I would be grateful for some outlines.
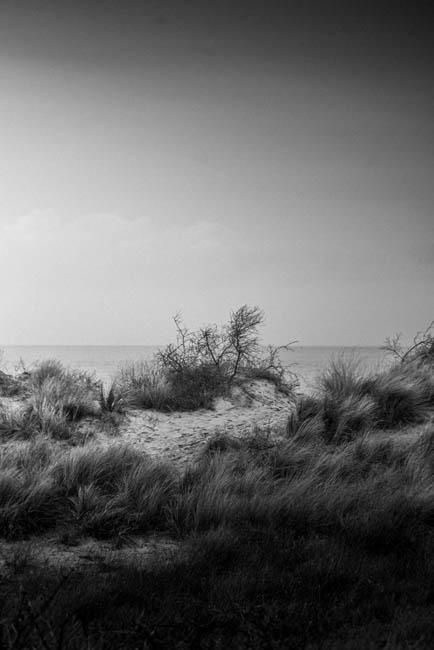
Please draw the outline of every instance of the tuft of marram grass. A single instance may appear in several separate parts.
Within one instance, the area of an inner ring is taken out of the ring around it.
[[[64,506],[60,492],[45,473],[29,479],[16,469],[5,470],[0,479],[0,536],[13,539],[21,538],[34,533],[40,533],[58,524],[64,511]]]
[[[19,411],[12,411],[8,409],[0,411],[0,440],[3,442],[11,440],[27,440],[33,437],[37,428],[37,423],[35,418],[26,410],[22,408]]]
[[[64,439],[70,437],[70,423],[74,423],[84,417],[98,414],[96,386],[89,375],[80,371],[67,370],[60,362],[52,360],[40,362],[31,372],[27,383],[28,397],[21,415],[21,429],[24,433],[31,432],[35,435],[41,433],[55,438]]]
[[[425,367],[419,367],[413,364],[400,364],[391,368],[387,371],[365,381],[362,389],[371,396],[376,405],[376,415],[377,425],[384,428],[393,428],[403,425],[423,423],[429,416],[433,405],[434,385],[434,374]]]
[[[52,468],[52,474],[57,485],[64,490],[67,495],[75,494],[80,486],[93,484],[99,489],[109,493],[114,491],[123,477],[143,462],[145,455],[125,445],[119,445],[102,449],[94,444],[79,448],[71,449],[60,458]]]
[[[17,442],[11,441],[4,443],[0,446],[0,471],[8,469],[16,469],[30,476],[38,476],[47,468],[51,466],[62,451],[57,448],[48,440],[42,436],[38,436],[28,441]]]
[[[121,390],[120,391],[115,380],[114,379],[106,389],[102,382],[100,385],[98,400],[102,413],[115,413],[124,414],[124,397]]]
[[[21,443],[14,453],[11,447],[1,455],[2,477],[0,484],[0,517],[2,534],[12,537],[45,530],[63,521],[97,537],[112,537],[120,531],[126,534],[156,530],[181,536],[222,526],[240,530],[266,526],[270,529],[285,527],[301,535],[313,530],[326,535],[340,534],[361,544],[392,545],[415,534],[429,522],[432,510],[428,500],[434,476],[432,433],[426,433],[423,442],[414,443],[407,449],[395,449],[391,444],[364,438],[337,446],[296,438],[262,445],[263,440],[242,440],[239,445],[210,445],[207,451],[181,475],[171,467],[126,447],[99,448],[95,446],[53,452],[41,443]],[[39,460],[33,467],[30,461],[32,449]]]
[[[331,444],[341,444],[362,435],[370,429],[391,429],[403,426],[423,423],[429,419],[434,403],[434,374],[429,367],[414,363],[398,364],[378,374],[368,376],[358,371],[358,367],[354,360],[341,359],[331,363],[319,377],[316,392],[313,396],[305,396],[298,400],[295,410],[289,417],[287,425],[288,434],[299,438],[310,437],[323,440]]]
[[[81,507],[83,511],[83,499],[81,495],[85,494],[87,501],[93,500],[86,512],[82,512],[82,527],[85,532],[99,538],[112,538],[120,534],[129,534],[145,533],[157,529],[164,531],[168,529],[168,521],[167,512],[177,491],[178,485],[178,476],[170,466],[148,459],[142,459],[142,463],[134,467],[119,478],[116,489],[104,499],[97,491],[94,483],[80,487],[74,500],[81,500]]]
[[[165,374],[157,364],[145,361],[139,361],[126,363],[120,367],[114,381],[123,397],[124,401],[130,406],[138,408],[164,410],[170,402],[170,386]]]

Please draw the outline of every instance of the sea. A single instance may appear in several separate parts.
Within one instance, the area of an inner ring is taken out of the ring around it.
[[[0,368],[13,374],[32,367],[40,361],[48,359],[57,359],[69,368],[80,369],[92,374],[106,384],[110,383],[121,366],[132,361],[152,360],[159,348],[155,346],[74,346],[0,346]],[[281,355],[282,364],[298,377],[300,392],[312,392],[318,374],[333,361],[342,358],[353,360],[363,372],[375,372],[390,365],[391,360],[380,347],[336,346],[294,346],[288,351],[283,351]]]

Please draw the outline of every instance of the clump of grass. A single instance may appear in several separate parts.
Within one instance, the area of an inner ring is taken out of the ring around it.
[[[71,429],[70,424],[71,420],[63,410],[63,405],[52,401],[54,396],[47,393],[43,390],[37,394],[33,394],[30,398],[23,416],[26,421],[31,423],[33,430],[33,435],[40,433],[58,439],[66,439],[70,437]]]
[[[327,394],[316,398],[300,398],[294,411],[289,417],[287,424],[287,431],[290,436],[296,435],[298,439],[306,438],[320,439],[330,444],[340,444],[351,440],[367,431],[374,424],[376,408],[372,399],[367,395],[349,395],[341,400]]]
[[[83,520],[83,530],[99,538],[112,537],[121,534],[129,535],[137,533],[145,533],[156,529],[167,530],[167,511],[177,491],[178,485],[178,477],[173,468],[166,464],[143,458],[142,462],[123,475],[118,481],[116,490],[107,500],[102,508],[100,507],[101,499],[89,515]]]
[[[110,385],[106,388],[104,387],[103,383],[100,384],[99,403],[102,413],[115,413],[124,414],[124,398],[121,391],[119,390],[115,381],[112,381]]]
[[[375,404],[364,388],[365,376],[360,372],[359,361],[352,357],[341,357],[331,361],[329,365],[319,376],[317,380],[316,393],[312,396],[303,396],[297,401],[295,410],[288,419],[287,430],[290,435],[304,436],[307,434],[319,437],[329,443],[340,443],[350,440],[366,431],[374,422]]]
[[[116,536],[120,531],[129,534],[157,529],[168,530],[167,509],[177,490],[179,479],[177,471],[170,466],[124,446],[116,446],[104,449],[93,446],[64,450],[56,449],[45,440],[4,446],[0,455],[0,536],[18,538],[31,533],[40,533],[61,523],[79,531],[99,538]]]
[[[0,370],[0,395],[7,397],[13,397],[24,394],[24,388],[23,383],[14,377]]]
[[[87,485],[93,485],[102,490],[110,493],[114,491],[123,477],[143,462],[144,455],[125,445],[112,446],[104,449],[91,445],[72,449],[59,460],[52,469],[52,474],[57,485],[68,495],[75,494],[80,486]]]
[[[96,403],[97,395],[95,385],[91,377],[84,372],[67,370],[59,361],[48,360],[40,363],[30,372],[26,383],[27,397],[25,405],[19,412],[3,416],[0,426],[4,436],[15,437],[28,437],[40,433],[60,439],[68,438],[71,432],[71,424],[89,415],[95,415],[99,412]]]
[[[341,443],[352,439],[371,429],[392,429],[398,427],[422,423],[430,417],[434,403],[434,374],[424,365],[412,363],[395,365],[375,375],[366,375],[360,372],[358,365],[354,360],[342,358],[332,362],[318,378],[316,391],[313,396],[303,397],[297,402],[294,412],[290,415],[286,429],[290,435],[314,435],[330,443]]]
[[[27,411],[21,408],[20,410],[14,411],[7,409],[0,411],[0,441],[17,440],[23,440],[31,438],[35,434],[37,423],[35,418]]]
[[[371,396],[376,405],[376,414],[377,426],[385,428],[392,428],[403,425],[417,424],[425,421],[429,415],[433,404],[432,394],[433,396],[434,376],[428,378],[423,370],[413,366],[398,365],[393,367],[384,373],[380,374],[364,383],[363,387],[367,394]]]
[[[3,443],[0,447],[0,470],[7,469],[15,469],[24,474],[32,476],[37,476],[54,462],[59,452],[52,442],[41,436],[40,436],[25,442],[18,442],[12,441],[8,443]]]
[[[364,375],[360,367],[360,361],[357,357],[350,355],[342,355],[333,358],[317,377],[316,383],[318,392],[338,400],[359,393],[364,380]]]
[[[56,379],[63,380],[65,375],[65,368],[61,362],[55,359],[45,359],[45,360],[37,362],[31,369],[27,371],[29,373],[28,382],[32,388],[40,388],[47,380]]]
[[[60,362],[48,360],[39,364],[31,374],[28,382],[31,392],[30,400],[35,406],[35,411],[44,401],[54,407],[56,411],[63,414],[70,420],[77,420],[88,415],[95,415],[95,401],[97,397],[97,392],[95,382],[87,373],[67,369]]]
[[[55,483],[68,499],[72,514],[83,532],[93,535],[98,538],[114,537],[120,533],[129,534],[148,531],[154,528],[166,528],[166,509],[176,490],[178,483],[178,476],[173,468],[123,446],[102,450],[97,448],[73,450],[70,454],[61,459],[52,469],[52,475]]]
[[[164,410],[170,410],[171,398],[171,391],[169,382],[163,370],[155,362],[139,361],[134,362],[129,362],[120,367],[115,380],[116,384],[126,403],[131,406],[138,408]]]
[[[64,509],[60,492],[45,473],[31,478],[16,469],[11,469],[3,471],[0,479],[0,527],[1,535],[7,538],[21,538],[33,533],[40,533],[58,524]]]

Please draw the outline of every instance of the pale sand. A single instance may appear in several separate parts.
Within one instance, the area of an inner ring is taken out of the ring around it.
[[[289,415],[294,407],[294,401],[278,390],[272,383],[262,380],[250,381],[243,389],[238,387],[233,389],[230,398],[216,400],[213,410],[201,410],[193,412],[183,412],[163,413],[152,410],[129,409],[126,415],[120,422],[118,432],[114,434],[103,427],[94,435],[93,444],[104,446],[123,443],[154,456],[182,465],[191,461],[213,435],[222,432],[237,436],[241,436],[251,433],[257,428],[264,430],[275,436],[283,433]],[[83,433],[87,425],[83,423]]]

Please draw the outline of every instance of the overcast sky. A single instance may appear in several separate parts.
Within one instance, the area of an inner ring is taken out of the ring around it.
[[[266,314],[265,340],[276,343],[297,339],[303,345],[381,344],[386,336],[402,330],[408,339],[434,319],[433,108],[432,38],[424,2],[284,2],[174,2],[67,2],[3,0],[0,5],[0,344],[163,344],[173,337],[172,315],[181,310],[189,326],[225,321],[230,310],[246,303],[262,307]]]

